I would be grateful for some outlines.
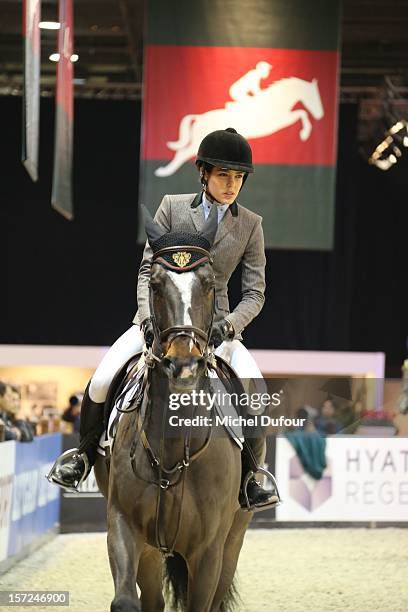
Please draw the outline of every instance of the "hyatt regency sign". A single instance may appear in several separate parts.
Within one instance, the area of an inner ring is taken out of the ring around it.
[[[326,453],[327,467],[320,480],[315,480],[305,472],[294,450],[286,438],[282,437],[277,440],[276,460],[276,474],[283,503],[277,509],[277,519],[285,521],[343,521],[364,522],[368,521],[397,522],[408,520],[408,438],[384,438],[338,437],[334,436],[327,439]]]

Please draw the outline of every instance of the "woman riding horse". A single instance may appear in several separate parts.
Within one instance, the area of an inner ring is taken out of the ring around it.
[[[264,303],[265,277],[264,239],[260,216],[237,203],[236,199],[249,174],[254,172],[250,144],[233,127],[209,133],[201,142],[196,160],[203,189],[199,195],[165,195],[154,219],[166,232],[175,231],[199,232],[208,216],[212,206],[217,206],[219,224],[212,251],[215,280],[215,311],[210,343],[216,348],[215,353],[225,358],[241,379],[262,379],[262,375],[254,359],[241,342],[241,332],[259,313]],[[104,428],[104,404],[112,379],[130,358],[142,350],[144,343],[150,347],[154,338],[149,302],[149,278],[152,259],[152,249],[147,241],[139,271],[137,291],[138,309],[133,325],[113,345],[105,356],[91,379],[82,402],[79,448],[57,461],[50,475],[52,481],[66,488],[76,488],[85,479],[96,460],[98,443]],[[266,490],[252,477],[246,480],[246,490],[241,492],[241,505],[248,509],[263,509],[277,504],[278,498],[275,490]],[[255,472],[264,459],[266,444],[264,437],[256,438],[251,437],[246,440],[242,454],[242,469],[243,483],[247,472]],[[233,311],[229,312],[227,284],[235,268],[242,263],[242,299]]]

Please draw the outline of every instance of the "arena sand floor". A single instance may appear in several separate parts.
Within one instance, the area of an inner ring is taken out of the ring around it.
[[[374,612],[381,610],[392,612],[408,612],[408,530],[392,528],[380,529],[254,529],[248,531],[238,567],[238,584],[242,602],[240,610],[247,612],[323,612],[349,610],[356,612]],[[113,590],[106,549],[106,534],[60,535],[0,577],[0,590],[68,590],[70,594],[70,607],[30,607],[34,611],[69,610],[69,612],[108,612]],[[14,610],[23,609],[18,607],[10,608]]]

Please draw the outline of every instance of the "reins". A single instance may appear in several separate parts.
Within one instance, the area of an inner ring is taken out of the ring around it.
[[[183,458],[170,467],[164,466],[164,434],[168,407],[166,401],[163,411],[160,436],[159,453],[154,452],[145,431],[144,424],[151,400],[146,398],[146,404],[138,410],[136,418],[136,427],[137,435],[133,441],[130,451],[130,459],[133,471],[136,476],[146,482],[157,486],[157,495],[155,525],[155,535],[157,548],[166,556],[173,555],[180,529],[186,476],[188,467],[203,454],[210,444],[213,426],[209,425],[204,442],[198,450],[191,454],[191,424],[184,438],[183,451]],[[215,304],[215,287],[213,290],[211,316],[208,331],[202,329],[193,325],[177,325],[161,330],[154,312],[151,289],[149,285],[149,299],[151,318],[155,340],[154,346],[158,349],[158,354],[151,348],[147,349],[145,353],[146,370],[145,375],[146,386],[145,397],[149,398],[150,374],[155,367],[163,363],[165,356],[162,343],[166,341],[169,349],[172,343],[177,337],[185,336],[191,339],[208,366],[211,361],[209,350],[209,342],[213,324]],[[158,263],[171,270],[176,269],[180,272],[189,271],[207,262],[213,263],[209,252],[201,247],[184,245],[173,247],[166,247],[159,250],[153,255],[153,261]],[[181,487],[176,530],[171,545],[167,545],[165,536],[162,532],[163,496],[166,491],[181,483]],[[196,252],[203,256],[191,264],[177,268],[164,259],[162,255],[179,250],[187,250]],[[147,479],[139,475],[136,464],[136,453],[138,440],[140,440],[156,479]],[[204,346],[200,344],[199,339],[203,342]]]
[[[137,416],[137,431],[139,435],[132,444],[130,457],[133,472],[140,480],[157,486],[157,494],[155,518],[155,535],[157,548],[166,556],[173,556],[180,528],[184,495],[184,491],[187,468],[205,452],[209,445],[212,437],[212,426],[209,427],[203,444],[198,450],[191,454],[191,425],[184,440],[184,458],[171,467],[165,467],[163,462],[164,450],[164,431],[167,414],[167,404],[163,411],[159,452],[158,456],[154,451],[143,428],[143,421],[140,410]],[[161,516],[164,512],[162,495],[170,488],[181,484],[177,516],[177,525],[171,545],[166,544],[166,538],[163,532]],[[137,439],[140,439],[153,471],[157,475],[156,479],[146,479],[138,472],[136,464]]]
[[[156,454],[152,448],[143,427],[143,421],[140,410],[137,416],[136,429],[149,460],[151,466],[158,474],[158,480],[153,480],[144,478],[137,473],[135,462],[135,454],[137,446],[137,437],[133,442],[130,453],[133,471],[140,478],[146,482],[156,485],[165,490],[178,484],[182,471],[190,466],[192,462],[199,458],[207,448],[210,442],[212,434],[212,430],[210,427],[203,445],[191,455],[190,454],[191,429],[184,441],[184,454],[183,459],[177,462],[173,467],[167,468],[163,466],[162,452],[160,452],[160,459]],[[163,417],[162,430],[164,430],[165,417],[167,416],[167,406],[163,413]],[[160,443],[162,444],[164,437],[163,434],[160,439]],[[163,473],[169,478],[162,478],[161,473]]]

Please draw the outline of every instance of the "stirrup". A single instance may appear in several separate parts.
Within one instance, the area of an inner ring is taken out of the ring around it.
[[[262,511],[267,509],[271,509],[280,505],[282,501],[278,489],[276,480],[273,474],[264,468],[258,467],[256,471],[249,471],[246,475],[242,487],[242,493],[244,497],[244,501],[247,508],[241,507],[244,511],[253,512]],[[272,483],[274,487],[276,495],[269,501],[258,504],[251,504],[249,498],[248,499],[247,487],[250,480],[253,477],[259,473],[260,473],[267,477]]]
[[[65,492],[70,492],[74,491],[79,493],[79,487],[89,474],[92,468],[86,453],[81,453],[78,448],[73,448],[62,453],[56,460],[49,473],[45,476],[50,483],[55,484],[62,488]],[[62,466],[65,462],[76,455],[80,455],[85,465],[85,469],[83,475],[73,485],[69,485],[60,479],[57,474],[58,468]]]

